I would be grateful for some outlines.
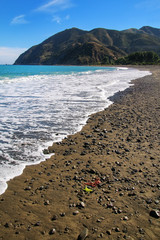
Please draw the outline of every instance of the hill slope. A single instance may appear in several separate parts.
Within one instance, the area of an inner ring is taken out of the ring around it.
[[[65,30],[52,36],[44,41],[40,44],[32,47],[22,54],[19,57],[15,62],[16,65],[39,64],[45,65],[66,64],[76,65],[87,64],[96,64],[111,63],[115,60],[128,54],[132,53],[136,51],[154,51],[160,55],[160,29],[149,27],[143,27],[140,29],[128,29],[123,31],[109,30],[101,28],[94,29],[90,31],[86,31],[75,28]]]

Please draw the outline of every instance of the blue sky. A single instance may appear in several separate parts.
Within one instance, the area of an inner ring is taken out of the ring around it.
[[[89,30],[100,27],[110,29],[122,30],[130,28],[140,28],[143,26],[150,26],[160,28],[160,0],[82,0],[0,0],[0,28],[1,32],[0,43],[0,64],[6,64],[4,63],[12,64],[19,55],[27,49],[34,45],[41,43],[42,41],[58,32],[62,31],[68,28],[76,27],[85,30]]]

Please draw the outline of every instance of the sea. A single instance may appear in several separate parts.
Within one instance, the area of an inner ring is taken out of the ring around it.
[[[100,111],[107,107],[113,103],[107,98],[119,91],[123,91],[131,85],[131,80],[143,77],[152,73],[145,71],[141,71],[136,69],[115,67],[76,66],[29,66],[7,65],[0,65],[0,194],[4,193],[7,188],[7,182],[16,176],[21,175],[26,166],[36,164],[47,159],[51,155],[44,155],[43,150],[55,142],[60,141],[69,135],[80,131],[85,124],[90,114]]]

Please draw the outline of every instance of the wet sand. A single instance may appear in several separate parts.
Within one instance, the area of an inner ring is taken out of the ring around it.
[[[4,194],[0,196],[0,240],[12,240],[16,239],[35,240],[68,240],[85,239],[92,240],[101,239],[158,240],[160,235],[160,160],[159,142],[160,100],[160,66],[148,66],[144,69],[150,70],[153,74],[137,80],[132,81],[135,84],[123,92],[116,94],[111,98],[114,103],[104,110],[90,116],[86,124],[81,131],[73,135],[69,136],[61,142],[52,144],[54,145],[48,149],[55,154],[48,160],[37,165],[26,167],[22,175],[11,180],[7,190]],[[88,183],[94,186],[89,186],[85,184]],[[95,181],[98,177],[99,181]]]

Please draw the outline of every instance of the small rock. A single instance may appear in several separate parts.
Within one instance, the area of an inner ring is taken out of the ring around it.
[[[86,228],[84,229],[83,229],[81,233],[79,235],[77,239],[78,240],[82,240],[86,239],[86,238],[88,235],[88,229]]]
[[[111,230],[107,230],[106,233],[109,235],[111,235]]]
[[[36,226],[40,226],[40,222],[37,222],[33,225]]]
[[[7,228],[9,228],[9,223],[5,223],[4,227]]]
[[[65,233],[69,233],[70,229],[67,227],[65,227],[64,232]]]
[[[125,216],[124,215],[123,220],[127,221],[129,219],[127,218],[129,217]]]
[[[101,238],[103,238],[104,234],[102,233],[100,233],[98,237]]]
[[[50,204],[49,200],[46,200],[44,203],[44,205],[49,205]]]
[[[59,216],[64,217],[66,215],[65,212],[63,212],[59,214],[61,215]]]
[[[151,204],[152,203],[152,199],[147,199],[146,202],[147,204]]]
[[[43,152],[43,154],[49,154],[49,150],[48,149],[44,149]]]
[[[117,226],[115,229],[116,232],[120,232],[120,230]]]
[[[58,216],[57,218],[57,215],[53,215],[52,219],[50,220],[54,221],[57,220]]]
[[[85,203],[83,202],[82,201],[79,205],[79,207],[84,208],[85,207]]]
[[[73,215],[78,215],[79,213],[79,211],[77,210],[73,212]]]
[[[55,234],[56,233],[56,229],[54,228],[50,230],[49,233],[51,235]]]
[[[107,203],[107,208],[113,208],[113,203],[111,201],[108,205]]]
[[[101,221],[101,219],[97,219],[97,222],[100,223]]]
[[[151,216],[155,218],[159,218],[160,216],[160,211],[156,209],[154,209],[150,211],[150,216]]]
[[[31,189],[31,187],[29,186],[23,189],[26,191],[30,191]]]
[[[139,228],[139,232],[140,234],[144,234],[145,232],[143,228]]]
[[[121,209],[118,209],[118,212],[119,214],[123,212]]]

